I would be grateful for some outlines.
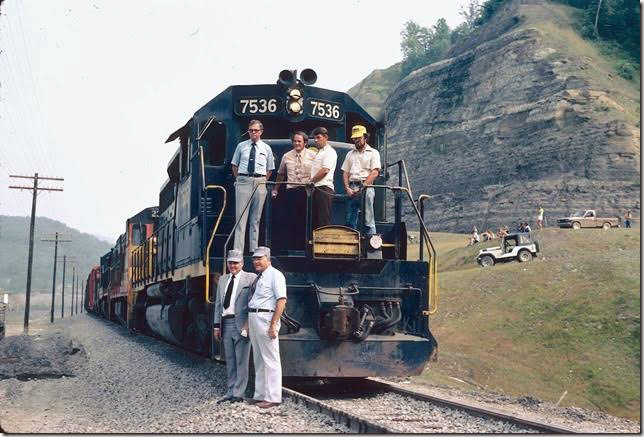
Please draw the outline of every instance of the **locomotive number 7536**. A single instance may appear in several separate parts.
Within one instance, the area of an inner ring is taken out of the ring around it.
[[[237,101],[236,110],[237,114],[258,114],[275,113],[279,110],[277,98],[242,98]]]

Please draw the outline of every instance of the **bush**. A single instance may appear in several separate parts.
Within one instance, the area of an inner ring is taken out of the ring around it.
[[[638,70],[631,62],[625,61],[621,61],[617,66],[617,73],[622,77],[628,80],[633,80],[638,74]]]

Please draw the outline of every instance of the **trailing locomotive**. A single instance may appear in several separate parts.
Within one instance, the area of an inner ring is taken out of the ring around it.
[[[429,318],[437,309],[436,256],[421,214],[423,194],[414,201],[403,161],[388,163],[383,127],[345,93],[314,87],[316,73],[306,68],[297,79],[296,71],[282,70],[276,84],[230,86],[198,110],[185,124],[170,135],[165,143],[178,140],[178,147],[167,167],[167,179],[160,188],[159,206],[147,208],[126,221],[126,231],[90,274],[85,292],[87,309],[137,331],[152,335],[214,359],[223,359],[222,344],[213,338],[213,298],[217,281],[225,271],[227,249],[232,248],[235,220],[234,180],[230,162],[237,144],[244,139],[249,120],[258,119],[265,125],[262,140],[271,146],[277,164],[291,147],[290,135],[297,130],[308,132],[320,125],[328,130],[330,143],[338,155],[332,225],[312,230],[311,194],[309,190],[307,211],[295,211],[268,196],[260,224],[260,244],[271,247],[271,263],[286,276],[288,298],[279,338],[284,377],[345,377],[419,375],[438,346],[429,328]],[[345,195],[340,166],[347,152],[354,146],[349,140],[351,127],[357,123],[366,127],[371,137],[370,145],[380,151],[384,167],[375,183],[376,197],[374,206],[378,236],[370,238],[344,225]],[[402,219],[403,208],[413,209],[417,215],[421,239],[420,260],[407,261],[407,225]],[[305,235],[294,235],[282,225],[289,214],[298,214],[306,224]],[[251,259],[246,253],[243,269],[253,271]],[[294,240],[305,241],[304,250],[295,248]]]

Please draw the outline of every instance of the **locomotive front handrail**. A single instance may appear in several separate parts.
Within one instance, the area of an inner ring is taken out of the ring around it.
[[[206,191],[213,189],[221,190],[223,193],[223,201],[222,206],[210,237],[205,254],[206,262],[205,268],[206,272],[205,287],[205,301],[209,303],[214,303],[214,301],[210,301],[208,297],[210,284],[209,285],[210,277],[210,268],[209,264],[210,256],[210,250],[217,230],[224,212],[226,205],[227,197],[227,193],[226,189],[222,186],[216,185],[209,185],[204,187]],[[224,250],[225,253],[225,247]]]
[[[407,195],[419,221],[421,228],[421,237],[426,239],[428,255],[429,256],[428,265],[429,272],[428,277],[428,310],[423,311],[423,315],[431,315],[435,314],[438,308],[438,289],[436,261],[436,256],[434,247],[429,236],[429,233],[424,223],[418,208],[413,199],[410,188],[399,186],[377,185],[369,185],[370,188],[388,189],[394,191],[405,192]],[[287,181],[281,182],[264,181],[258,183],[253,190],[240,216],[236,221],[224,245],[223,256],[223,264],[222,271],[225,271],[227,260],[227,247],[241,218],[248,208],[257,190],[260,185],[268,185],[287,184]],[[304,186],[311,185],[306,183],[292,183],[290,184]],[[404,161],[398,161],[405,170]]]

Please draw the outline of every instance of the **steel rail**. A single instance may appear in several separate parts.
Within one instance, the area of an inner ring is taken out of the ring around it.
[[[579,432],[568,428],[551,424],[539,422],[523,418],[496,410],[481,407],[458,401],[451,400],[410,390],[388,383],[370,378],[366,378],[365,383],[372,388],[379,389],[426,402],[437,404],[441,406],[460,410],[472,415],[488,419],[503,420],[524,427],[528,427],[546,433],[554,433],[571,434]]]
[[[288,397],[296,403],[302,404],[307,408],[329,416],[337,423],[345,425],[353,432],[357,433],[400,434],[399,430],[382,425],[360,416],[347,412],[292,389],[283,386],[282,391],[283,396]]]

